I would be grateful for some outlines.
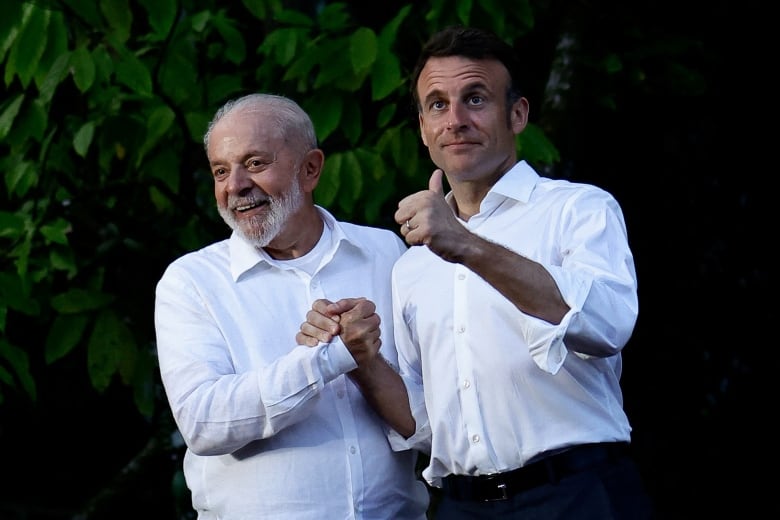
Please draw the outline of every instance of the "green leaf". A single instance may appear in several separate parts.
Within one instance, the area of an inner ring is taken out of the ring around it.
[[[172,27],[176,16],[177,3],[176,0],[138,0],[147,12],[149,23],[154,32],[155,40],[160,41],[164,40]]]
[[[115,313],[110,311],[104,311],[99,315],[89,339],[87,357],[88,370],[93,387],[100,392],[104,391],[109,385],[114,374],[118,372],[132,373],[137,355],[137,349],[131,332]]]
[[[91,52],[82,45],[72,52],[70,62],[72,69],[74,82],[79,90],[83,93],[89,89],[95,80],[95,64],[92,58]]]
[[[308,101],[304,103],[307,111],[310,115],[317,131],[317,137],[319,142],[323,142],[339,125],[343,106],[343,99],[340,97],[322,94],[323,95],[316,95]]]
[[[383,99],[396,90],[403,82],[401,71],[400,63],[396,56],[388,51],[382,51],[378,55],[371,72],[372,100],[377,101]]]
[[[134,55],[123,49],[117,49],[121,58],[116,62],[115,66],[116,80],[129,88],[133,92],[143,97],[150,97],[152,93],[152,85],[151,74],[148,68]]]
[[[396,110],[396,104],[386,104],[381,108],[377,117],[377,124],[378,128],[384,128],[392,119],[395,114]]]
[[[470,15],[472,8],[472,0],[456,0],[456,10],[457,16],[460,21],[463,25],[469,25],[470,21]]]
[[[143,179],[158,179],[173,193],[178,193],[179,189],[180,175],[179,168],[180,162],[180,158],[176,152],[167,147],[162,147],[150,156],[141,171]]]
[[[29,281],[28,278],[22,275],[11,274],[6,272],[0,272],[0,301],[3,301],[5,305],[11,308],[30,316],[35,316],[39,314],[40,309],[37,301],[30,297]]]
[[[30,103],[26,105],[17,117],[13,130],[8,137],[7,142],[13,146],[22,146],[31,138],[39,142],[43,139],[48,121],[48,115],[39,99],[35,99]]]
[[[276,13],[275,12],[274,20],[282,24],[306,27],[311,27],[315,24],[311,18],[300,12],[292,10],[282,10]]]
[[[241,32],[236,29],[234,21],[225,17],[224,12],[220,11],[220,13],[211,20],[219,33],[225,41],[226,45],[224,53],[225,57],[234,64],[242,64],[246,56],[246,45]]]
[[[342,195],[339,199],[350,201],[350,211],[354,205],[353,203],[359,199],[363,190],[363,173],[360,162],[353,151],[348,151],[344,153],[344,158],[341,165]]]
[[[18,35],[19,31],[24,16],[23,5],[28,11],[31,7],[18,1],[9,1],[7,0],[2,2],[2,10],[0,18],[0,62],[2,62],[6,53],[13,43]]]
[[[334,2],[332,3],[327,3],[317,16],[317,20],[322,32],[326,33],[330,32],[333,33],[341,31],[348,27],[350,18],[349,14],[346,10],[346,4],[343,2]]]
[[[552,164],[560,160],[559,153],[551,141],[549,141],[542,130],[535,124],[529,123],[521,134],[517,135],[517,144],[518,156],[533,163],[537,163]]]
[[[349,39],[349,55],[353,70],[357,73],[370,68],[374,63],[377,57],[377,37],[373,30],[365,27],[360,27]]]
[[[40,101],[47,104],[50,102],[57,87],[67,75],[69,73],[70,53],[67,52],[62,54],[56,59],[47,73],[41,82],[40,89]]]
[[[340,185],[340,174],[342,158],[342,154],[336,153],[328,156],[326,160],[316,189],[314,193],[317,203],[326,208],[331,207],[337,195]]]
[[[71,352],[76,346],[81,339],[85,330],[89,320],[89,316],[85,314],[79,314],[75,315],[58,315],[55,319],[50,329],[46,339],[45,350],[45,360],[47,364],[51,364]]]
[[[397,40],[398,29],[403,21],[408,15],[412,8],[411,4],[407,4],[401,8],[396,16],[381,29],[378,39],[378,44],[380,49],[387,51],[389,51]]]
[[[152,111],[146,119],[146,125],[145,140],[138,153],[136,163],[138,167],[148,152],[156,146],[161,137],[167,133],[175,119],[175,113],[166,105],[158,105]]]
[[[53,11],[50,18],[47,29],[46,47],[41,58],[37,64],[33,79],[39,90],[50,72],[53,65],[61,55],[69,53],[68,46],[68,25],[65,20],[62,12]]]
[[[261,20],[265,20],[267,15],[264,0],[242,0],[242,3],[245,7],[256,19]]]
[[[258,52],[266,56],[271,57],[281,66],[287,66],[297,55],[298,44],[308,38],[306,30],[297,28],[280,28],[270,32],[263,42],[258,48]],[[303,53],[300,59],[313,65],[312,55]],[[292,77],[299,77],[297,76],[290,76],[289,70],[285,76]],[[305,70],[308,71],[311,67],[311,65]]]
[[[32,400],[35,401],[37,392],[35,382],[30,371],[30,365],[28,356],[26,352],[20,348],[13,345],[0,338],[0,358],[6,359],[14,370],[24,389]]]
[[[87,289],[74,288],[53,297],[50,302],[53,309],[62,314],[75,314],[98,309],[103,308],[107,306],[114,301],[114,296],[98,291]]]
[[[6,237],[15,240],[24,233],[25,221],[23,218],[16,214],[4,211],[0,211],[0,237]]]
[[[60,217],[59,217],[52,222],[53,223],[41,226],[40,230],[42,234],[47,240],[47,244],[52,242],[65,245],[68,244],[67,234],[72,231],[72,227],[71,223]]]
[[[32,161],[20,161],[15,163],[6,173],[5,178],[6,187],[9,193],[13,193],[22,198],[29,190],[29,189],[37,184],[39,175],[37,167]]]
[[[100,9],[111,30],[111,36],[121,43],[125,43],[129,38],[133,19],[131,10],[127,0],[100,0]]]
[[[73,147],[77,154],[85,158],[94,135],[95,125],[93,121],[88,121],[82,125],[76,133],[73,140]]]
[[[200,12],[193,15],[191,19],[191,25],[194,31],[197,33],[203,32],[207,26],[209,21],[212,16],[210,11],[205,10]]]
[[[19,94],[10,101],[10,103],[6,103],[1,114],[0,112],[0,141],[4,140],[10,131],[12,125],[21,107],[24,98],[24,94]]]
[[[5,81],[7,86],[14,74],[18,76],[23,87],[27,87],[37,69],[38,64],[46,48],[47,34],[47,28],[50,16],[50,11],[38,8],[35,4],[30,3],[25,5],[25,10],[30,9],[25,14],[24,23],[10,51],[6,65]]]
[[[52,247],[49,252],[49,262],[52,269],[63,271],[66,271],[69,279],[72,279],[78,271],[72,248]]]

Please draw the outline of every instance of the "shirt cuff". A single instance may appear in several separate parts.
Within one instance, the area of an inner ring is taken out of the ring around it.
[[[329,343],[321,345],[319,354],[320,368],[324,382],[327,383],[339,376],[355,369],[358,365],[345,345],[338,336]]]

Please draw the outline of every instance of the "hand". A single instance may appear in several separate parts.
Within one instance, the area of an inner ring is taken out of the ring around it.
[[[372,359],[378,352],[381,346],[380,329],[381,318],[375,312],[376,308],[374,303],[367,298],[347,298],[334,302],[324,299],[315,300],[311,310],[307,312],[306,321],[302,323],[296,337],[298,344],[314,347],[321,342],[330,342],[336,336],[340,336],[355,360],[360,365]]]
[[[328,343],[336,336],[340,334],[341,330],[339,322],[342,307],[338,304],[325,299],[317,299],[312,305],[312,309],[306,313],[306,321],[301,324],[299,332],[296,335],[296,340],[298,344],[314,347],[320,343],[318,342]]]
[[[430,177],[428,190],[424,190],[410,195],[400,201],[394,216],[397,223],[401,225],[401,234],[409,245],[427,245],[430,250],[444,259],[451,262],[457,261],[459,256],[458,251],[464,245],[471,234],[457,219],[451,208],[445,200],[442,180],[444,174],[441,169],[435,169]]]

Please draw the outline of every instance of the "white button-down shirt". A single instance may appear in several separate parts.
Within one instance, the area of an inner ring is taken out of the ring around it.
[[[422,482],[415,477],[415,452],[392,452],[383,425],[346,374],[357,366],[341,340],[314,348],[296,345],[295,336],[314,300],[364,296],[374,301],[382,321],[382,356],[397,365],[391,322],[390,272],[394,262],[406,248],[393,232],[338,222],[320,207],[326,229],[325,237],[312,253],[322,255],[311,274],[295,267],[296,262],[275,261],[236,235],[175,260],[167,269],[157,286],[155,316],[158,354],[162,379],[176,423],[188,447],[184,462],[185,476],[200,520],[322,519],[423,520],[429,498]]]
[[[391,433],[393,445],[432,449],[430,463],[422,475],[433,485],[440,485],[440,478],[451,473],[474,475],[494,473],[519,468],[541,453],[575,444],[630,439],[630,426],[622,406],[620,352],[632,334],[638,311],[636,275],[621,208],[609,193],[592,186],[542,178],[522,160],[499,180],[481,203],[480,212],[462,224],[473,232],[542,264],[555,280],[570,310],[557,326],[523,313],[478,275],[462,265],[444,261],[424,246],[410,248],[396,264],[393,274],[394,319],[396,346],[417,424],[417,433],[406,441]]]

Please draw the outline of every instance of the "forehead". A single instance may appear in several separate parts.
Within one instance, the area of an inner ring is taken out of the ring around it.
[[[500,61],[493,59],[475,59],[459,56],[450,56],[446,57],[432,57],[425,64],[418,79],[417,87],[419,98],[423,99],[431,93],[436,92],[450,93],[480,85],[490,90],[502,90],[507,87],[509,80],[509,73]]]
[[[213,127],[209,139],[209,155],[216,155],[243,152],[250,149],[254,150],[267,149],[279,149],[283,143],[280,131],[264,111],[255,109],[239,110],[230,113],[221,118]]]

